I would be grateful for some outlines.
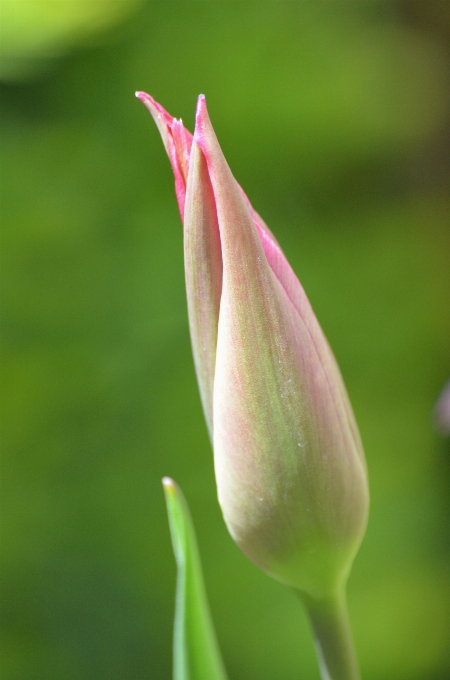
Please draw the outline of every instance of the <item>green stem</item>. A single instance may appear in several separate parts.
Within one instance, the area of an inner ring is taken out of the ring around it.
[[[314,599],[303,593],[299,593],[306,607],[314,634],[315,646],[322,678],[324,680],[360,680],[360,676],[349,623],[345,594],[344,590],[340,593],[321,599]]]

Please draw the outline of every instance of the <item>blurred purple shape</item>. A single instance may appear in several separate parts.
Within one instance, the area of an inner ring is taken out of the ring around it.
[[[450,435],[450,380],[448,380],[441,392],[435,406],[434,415],[436,426],[440,433],[446,436]]]

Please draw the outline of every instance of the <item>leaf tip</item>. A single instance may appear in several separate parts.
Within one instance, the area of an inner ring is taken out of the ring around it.
[[[162,482],[163,487],[165,491],[174,491],[176,488],[176,484],[172,478],[168,477],[163,477]]]

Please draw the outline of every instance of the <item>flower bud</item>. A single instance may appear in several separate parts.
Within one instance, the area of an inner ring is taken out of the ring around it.
[[[209,120],[204,97],[199,97],[194,138],[147,95],[138,93],[157,121],[175,174],[176,190],[184,225],[187,294],[192,344],[203,405],[212,439],[219,500],[228,529],[238,546],[253,562],[276,579],[319,599],[338,591],[344,583],[365,530],[368,506],[368,483],[363,450],[349,399],[334,357],[303,290],[273,235],[253,208],[232,175]]]

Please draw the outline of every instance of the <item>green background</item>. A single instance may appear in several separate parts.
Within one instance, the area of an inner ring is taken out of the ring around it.
[[[3,328],[2,593],[1,673],[4,680],[169,680],[175,572],[160,478],[166,474],[177,480],[188,499],[197,530],[212,610],[230,680],[319,680],[307,622],[295,595],[260,572],[240,554],[225,530],[216,499],[212,459],[192,365],[185,301],[181,227],[170,167],[156,128],[133,91],[145,89],[192,130],[197,94],[206,93],[212,120],[233,173],[277,237],[304,286],[341,366],[364,439],[370,475],[372,502],[369,528],[349,582],[350,613],[364,680],[445,680],[450,677],[449,442],[434,432],[432,405],[450,372],[450,11],[446,1],[201,2],[140,3],[63,0],[43,4],[38,22],[26,0],[0,0],[3,19],[1,107],[2,119]]]

